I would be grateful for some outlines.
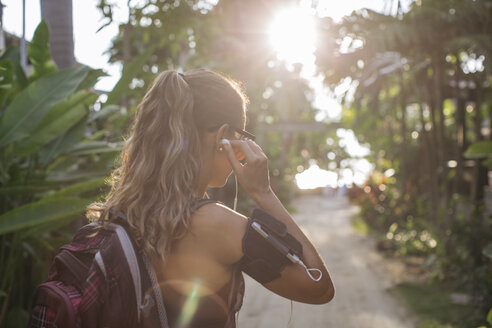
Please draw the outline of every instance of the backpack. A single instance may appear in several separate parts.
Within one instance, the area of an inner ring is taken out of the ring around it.
[[[165,311],[155,273],[146,255],[137,248],[129,233],[126,221],[120,219],[103,227],[97,223],[88,224],[79,229],[70,243],[61,247],[51,265],[47,281],[38,286],[35,292],[28,327],[77,327],[140,327],[142,313],[146,312],[147,322],[154,322],[153,327],[168,327]],[[150,305],[157,306],[158,311],[145,311]],[[123,213],[118,213],[119,218],[124,217]]]

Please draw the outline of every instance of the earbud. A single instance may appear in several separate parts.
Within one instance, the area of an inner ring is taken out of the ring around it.
[[[240,161],[244,160],[245,156],[244,153],[236,149],[235,152],[236,157],[238,161]],[[224,138],[225,139],[221,139],[220,141],[222,145],[231,145],[230,141],[229,140]],[[223,151],[223,146],[219,147],[219,151]]]
[[[230,146],[230,141],[227,139],[221,139],[220,141],[222,145],[224,145],[229,144]],[[223,147],[221,145],[218,150],[221,151],[223,151]]]

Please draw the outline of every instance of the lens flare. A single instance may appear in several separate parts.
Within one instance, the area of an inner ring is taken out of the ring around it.
[[[201,285],[199,281],[195,281],[191,292],[184,304],[182,310],[179,320],[179,327],[184,327],[188,326],[188,325],[195,314],[198,304],[199,299],[198,294]]]

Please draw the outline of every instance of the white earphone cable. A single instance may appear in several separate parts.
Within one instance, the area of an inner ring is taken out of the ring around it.
[[[235,181],[235,195],[233,209],[235,212],[237,209],[238,193],[238,183],[236,175],[234,173]]]

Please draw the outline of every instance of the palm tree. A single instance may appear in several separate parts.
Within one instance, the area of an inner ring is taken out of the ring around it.
[[[74,55],[73,27],[72,18],[72,0],[40,0],[42,18],[47,21],[50,31],[50,45],[53,58],[59,69],[63,69],[73,66],[75,62]]]

